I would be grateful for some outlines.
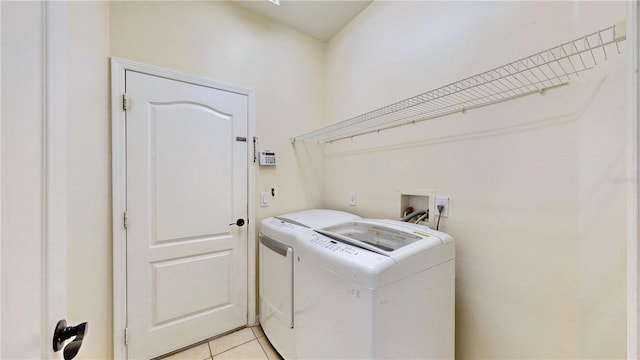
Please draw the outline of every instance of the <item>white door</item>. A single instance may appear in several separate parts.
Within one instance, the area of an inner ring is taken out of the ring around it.
[[[248,98],[244,95],[127,70],[126,75],[126,91],[129,105],[126,114],[127,285],[128,358],[149,358],[166,353],[247,324],[247,226],[236,226],[237,219],[247,220],[247,132]]]

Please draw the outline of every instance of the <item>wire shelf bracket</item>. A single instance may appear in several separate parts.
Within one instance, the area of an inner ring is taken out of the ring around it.
[[[615,47],[617,53],[620,54],[619,42],[626,40],[625,21],[529,56],[398,102],[292,138],[292,142],[308,140],[315,140],[319,142],[329,142],[377,132],[387,129],[414,123],[490,105],[533,94],[541,94],[548,90],[569,84],[572,79],[581,73],[595,67],[598,63],[598,59],[608,60],[607,48]]]

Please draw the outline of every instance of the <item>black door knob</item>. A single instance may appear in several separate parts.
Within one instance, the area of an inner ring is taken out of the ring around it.
[[[236,225],[240,227],[241,227],[245,224],[245,220],[241,218],[240,218],[234,223],[229,224],[229,226]]]
[[[67,326],[66,320],[60,320],[57,324],[53,336],[53,349],[56,353],[64,348],[63,354],[65,360],[70,360],[74,358],[79,351],[88,328],[88,324],[86,322],[75,326]],[[65,341],[75,336],[75,338],[68,344],[64,346]]]

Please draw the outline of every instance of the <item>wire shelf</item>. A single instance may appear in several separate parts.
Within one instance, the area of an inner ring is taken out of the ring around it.
[[[616,52],[620,54],[619,42],[626,40],[623,26],[621,32],[615,25],[487,71],[398,102],[292,138],[292,142],[306,140],[315,140],[321,142],[328,142],[376,132],[386,129],[414,123],[505,101],[536,93],[542,93],[547,90],[568,84],[572,78],[596,66],[599,58],[608,59],[607,47],[615,47]]]

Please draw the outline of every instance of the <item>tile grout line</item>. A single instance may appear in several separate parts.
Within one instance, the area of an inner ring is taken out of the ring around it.
[[[267,360],[270,360],[269,354],[267,352],[262,343],[259,339],[263,337],[266,339],[266,335],[265,335],[263,330],[261,328],[261,332],[262,334],[259,338],[255,332],[254,331],[254,335],[258,341],[258,343],[262,350]],[[253,329],[252,327],[252,331],[253,333]]]
[[[268,360],[270,359],[269,356],[264,348],[264,347],[261,342],[257,339],[255,340],[258,340],[258,343],[262,350],[264,355],[265,355],[266,359]]]
[[[262,337],[263,337],[267,336],[264,333],[264,332],[260,326],[260,325],[252,327],[251,328],[252,332],[253,332],[256,339],[258,339]],[[252,329],[257,328],[260,327],[260,333],[263,335],[258,336],[254,330]]]
[[[207,341],[207,346],[209,349],[210,357],[207,359],[204,360],[211,360],[213,359],[213,355],[210,344],[210,341]]]
[[[212,357],[225,353],[241,346],[251,342],[252,341],[257,340],[257,339],[254,334],[254,338],[245,342],[232,347],[224,351],[217,353],[214,355],[210,347],[210,353],[213,355],[210,357],[214,358]],[[263,351],[264,353],[264,350]]]
[[[202,342],[198,345],[197,343],[192,345],[185,348],[180,351],[176,351],[162,356],[162,359],[184,352],[197,347],[206,343],[210,356],[202,360],[212,360],[214,356],[222,354],[244,345],[254,340],[258,340],[261,336],[257,336],[257,334],[253,331],[253,327],[247,326],[248,327],[238,329],[221,336],[216,336]],[[221,339],[243,330],[244,329],[249,329],[252,335],[252,339],[249,340],[234,346],[223,351],[218,352],[214,354],[211,346],[211,342],[216,340]],[[259,341],[258,342],[262,349],[264,353],[265,351],[261,345]]]
[[[249,328],[254,338],[254,339],[244,342],[220,352],[213,354],[213,351],[211,347],[211,341],[213,341],[217,339],[207,341],[207,345],[209,349],[210,354],[210,358],[209,359],[213,359],[213,357],[219,355],[236,348],[245,344],[251,341],[255,340],[255,333]],[[218,338],[218,339],[222,339],[242,330],[244,329],[240,329]],[[248,328],[248,327],[245,327],[245,329]]]

